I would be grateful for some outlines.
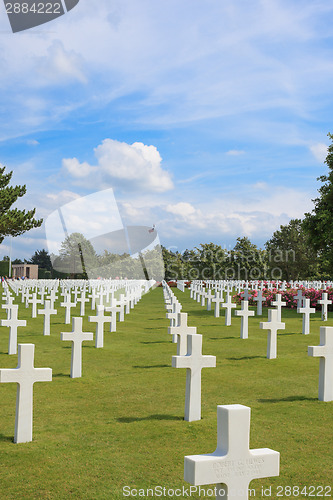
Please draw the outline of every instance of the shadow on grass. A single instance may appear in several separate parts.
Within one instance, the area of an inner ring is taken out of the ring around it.
[[[299,335],[302,333],[300,332],[297,332],[293,333],[279,333],[277,334],[283,336],[292,335]]]
[[[152,365],[144,366],[136,365],[132,367],[134,368],[140,368],[144,369],[157,368],[170,368],[170,365],[162,364],[160,365]]]
[[[52,374],[52,376],[53,378],[64,377],[68,378],[70,376],[69,374],[59,373],[57,374]]]
[[[155,344],[170,343],[170,341],[141,341],[142,344]]]
[[[258,399],[258,402],[263,403],[271,403],[286,402],[305,401],[318,401],[318,398],[312,397],[314,398],[302,396],[290,396],[288,397],[282,398],[262,399]]]
[[[184,420],[184,418],[179,416],[169,415],[158,414],[154,414],[146,417],[140,417],[142,418],[136,417],[127,417],[117,418],[116,420],[121,423],[130,423],[142,421],[158,420],[162,421],[163,420],[176,421],[180,420]]]
[[[236,357],[232,357],[226,359],[228,360],[239,361],[243,360],[256,359],[266,359],[266,356],[256,355],[254,356],[250,356]]]
[[[209,340],[232,340],[240,338],[238,337],[224,337],[220,336],[222,337],[218,337],[212,338],[210,336]]]
[[[7,436],[1,433],[0,434],[0,441],[5,442],[14,442],[14,437],[12,436]]]

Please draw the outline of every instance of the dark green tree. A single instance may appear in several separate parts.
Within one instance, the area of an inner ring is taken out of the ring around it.
[[[12,205],[16,202],[18,198],[23,197],[26,193],[26,186],[9,186],[13,172],[5,173],[5,167],[0,168],[0,169],[0,244],[6,236],[17,236],[33,228],[40,227],[43,221],[42,219],[36,220],[34,217],[36,208],[29,211],[16,209],[11,209]]]
[[[333,270],[333,142],[328,146],[328,153],[326,157],[325,162],[328,167],[329,171],[327,175],[323,175],[317,178],[324,184],[318,189],[319,195],[316,199],[312,200],[314,204],[314,208],[311,213],[305,213],[304,228],[309,236],[309,242],[314,250],[318,251],[320,260],[324,271],[330,276],[332,276]],[[328,137],[333,141],[333,134],[329,133]]]
[[[308,237],[304,230],[302,220],[298,219],[293,219],[286,225],[281,225],[279,230],[275,231],[270,239],[265,244],[270,273],[272,278],[284,279],[288,281],[293,280],[302,279],[319,278],[319,263],[317,254],[309,244]]]
[[[244,279],[248,280],[255,279],[260,279],[266,277],[266,252],[258,247],[250,241],[248,237],[239,237],[233,249],[229,253],[229,265],[227,271],[226,279]]]
[[[60,249],[60,256],[53,261],[53,266],[56,270],[67,274],[73,277],[79,277],[87,278],[88,274],[92,275],[94,269],[98,268],[98,262],[96,253],[93,246],[90,241],[85,238],[81,233],[73,233],[68,235],[62,243]]]
[[[28,262],[26,263],[35,264],[39,266],[39,268],[44,269],[50,271],[52,270],[52,264],[50,256],[48,252],[44,249],[40,250],[37,250]]]

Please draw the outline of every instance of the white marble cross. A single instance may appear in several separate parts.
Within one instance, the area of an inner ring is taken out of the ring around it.
[[[333,401],[333,327],[320,327],[320,346],[308,346],[308,356],[320,357],[319,378],[319,394],[318,399],[321,401]]]
[[[16,413],[14,443],[22,443],[32,441],[33,418],[33,385],[35,382],[52,381],[52,368],[34,368],[34,354],[35,344],[18,344],[18,364],[16,369],[0,369],[0,383],[17,383]]]
[[[2,305],[2,309],[6,309],[7,311],[7,320],[10,319],[11,315],[11,309],[13,305],[13,300],[14,300],[12,296],[8,296],[6,300],[6,304],[4,304]]]
[[[262,303],[265,302],[266,298],[262,296],[262,290],[258,290],[257,295],[258,296],[254,297],[254,301],[258,302],[257,305],[257,315],[262,315]]]
[[[171,313],[167,313],[166,315],[167,319],[170,319],[170,327],[175,326],[177,326],[178,314],[181,312],[182,306],[178,301],[173,303],[173,310]]]
[[[50,295],[46,297],[49,301],[50,299],[51,305],[52,310],[54,307],[54,303],[57,299],[59,297],[55,294],[57,293],[55,289],[51,289],[50,294]]]
[[[110,332],[116,332],[117,322],[117,314],[118,310],[117,306],[114,305],[114,299],[111,299],[110,304],[111,302],[111,306],[107,307],[105,307],[105,311],[108,312],[112,313],[111,314],[110,321],[111,319],[110,326]]]
[[[281,308],[285,306],[286,306],[286,302],[282,301],[282,295],[280,294],[276,294],[275,297],[275,301],[273,301],[270,303],[274,306],[276,306],[278,313],[277,317],[279,322],[281,322]]]
[[[61,332],[61,341],[72,341],[71,371],[70,378],[77,378],[82,376],[82,341],[93,341],[94,334],[90,332],[82,332],[82,317],[72,317],[72,332]]]
[[[168,327],[168,333],[172,335],[176,335],[177,341],[177,355],[184,356],[187,354],[187,336],[190,334],[196,334],[197,332],[196,327],[191,327],[187,326],[187,313],[179,313],[178,320],[178,326],[174,327]]]
[[[184,465],[184,479],[191,484],[197,486],[213,484],[217,484],[217,492],[216,499],[230,500],[234,499],[241,500],[248,500],[249,483],[255,479],[279,476],[280,453],[267,448],[249,450],[250,420],[251,408],[241,405],[234,405],[218,405],[217,410],[217,449],[211,454],[185,456]]]
[[[241,303],[241,310],[236,310],[235,313],[236,316],[241,316],[241,329],[240,338],[245,339],[249,338],[248,337],[248,320],[249,316],[254,316],[255,312],[251,310],[248,309],[248,301],[244,299]]]
[[[8,355],[15,355],[17,352],[17,328],[20,326],[26,326],[26,320],[18,320],[18,305],[12,305],[10,319],[0,321],[1,326],[6,326],[10,328],[9,335]]]
[[[70,324],[71,316],[71,312],[70,310],[71,308],[76,306],[76,303],[72,302],[71,301],[71,293],[65,295],[64,303],[63,301],[60,305],[66,308],[65,317],[65,324]]]
[[[90,299],[86,298],[86,292],[87,291],[83,290],[79,298],[77,298],[77,302],[81,303],[80,304],[80,316],[85,316],[85,303],[90,301],[88,300]]]
[[[225,326],[230,326],[231,324],[231,312],[232,308],[236,308],[236,304],[231,301],[232,300],[230,295],[228,295],[227,298],[227,302],[223,303],[221,307],[226,308],[225,317]]]
[[[37,294],[35,293],[33,293],[32,297],[29,301],[32,305],[32,318],[37,318],[37,304],[42,304],[42,300],[37,298]]]
[[[51,315],[55,315],[57,314],[57,310],[51,307],[51,300],[46,300],[44,305],[44,309],[38,310],[38,314],[44,315],[44,322],[43,335],[45,336],[49,336],[50,334],[50,320]]]
[[[301,313],[303,314],[302,333],[303,334],[305,335],[310,334],[310,314],[312,314],[316,312],[315,308],[311,308],[310,305],[310,299],[306,298],[304,298],[304,303],[303,307],[299,308],[297,308],[297,313]]]
[[[216,356],[206,356],[202,355],[202,334],[187,335],[187,352],[186,356],[172,356],[172,367],[179,368],[187,368],[186,379],[185,412],[184,420],[188,421],[195,421],[201,419],[201,369],[207,367],[216,367]]]
[[[96,348],[103,348],[104,346],[104,324],[106,323],[110,323],[112,320],[112,318],[108,316],[108,317],[104,316],[104,306],[102,305],[97,305],[97,316],[89,316],[88,319],[91,322],[96,322],[96,326],[95,345]]]
[[[332,304],[332,300],[329,300],[328,297],[328,293],[324,293],[326,292],[322,293],[322,299],[320,300],[318,300],[318,304],[321,304],[322,308],[321,309],[321,320],[323,321],[327,321],[328,315],[327,306],[331,304]]]
[[[302,307],[303,301],[303,293],[302,289],[298,289],[297,294],[295,297],[297,300],[297,308],[298,308]]]
[[[267,340],[268,340],[267,345],[267,359],[275,359],[277,356],[277,330],[281,329],[285,329],[285,323],[279,322],[278,319],[278,313],[277,309],[268,309],[268,322],[260,322],[260,328],[269,330]]]
[[[212,300],[215,304],[214,313],[214,317],[216,318],[220,317],[220,303],[221,305],[224,301],[223,293],[222,291],[220,292],[216,292],[215,296]]]
[[[211,311],[211,305],[213,296],[212,294],[212,290],[209,288],[207,292],[205,293],[205,297],[207,300],[207,311]]]
[[[247,288],[245,289],[244,290],[243,295],[243,299],[247,301],[248,301],[250,296],[249,291]]]

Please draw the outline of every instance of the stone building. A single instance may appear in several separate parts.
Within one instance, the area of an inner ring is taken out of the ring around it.
[[[12,277],[15,278],[19,278],[24,277],[30,279],[38,279],[38,265],[32,264],[13,264],[12,267]]]

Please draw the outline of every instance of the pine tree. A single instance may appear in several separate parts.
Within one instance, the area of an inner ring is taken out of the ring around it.
[[[18,198],[23,197],[26,193],[26,186],[9,186],[13,172],[5,173],[5,166],[0,169],[0,244],[6,236],[17,236],[33,228],[40,227],[43,221],[42,218],[38,220],[34,219],[35,209],[29,211],[16,209],[18,208],[11,209],[11,206],[16,202]]]

